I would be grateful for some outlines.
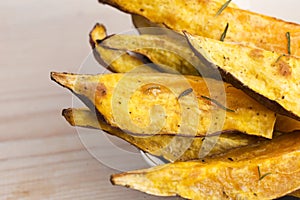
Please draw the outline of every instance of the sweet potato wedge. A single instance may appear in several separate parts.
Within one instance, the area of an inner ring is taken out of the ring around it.
[[[274,199],[290,193],[300,188],[300,133],[285,134],[270,141],[266,141],[255,145],[244,147],[230,151],[217,159],[205,160],[205,162],[198,161],[178,162],[159,166],[148,169],[138,170],[119,174],[111,176],[111,182],[116,185],[124,186],[142,191],[151,194],[159,196],[173,196],[178,195],[188,199],[205,199],[208,197],[212,199]],[[239,158],[234,160],[233,157]]]
[[[150,20],[141,15],[133,14],[132,13],[131,17],[133,25],[137,28],[138,28],[138,31],[143,34],[148,32],[147,31],[146,29],[145,32],[142,28],[156,27],[165,28],[166,28],[166,26],[162,24],[159,24],[151,22]],[[228,7],[237,8],[239,7],[233,2],[231,2],[228,6]],[[221,4],[225,4],[227,0],[218,0]],[[157,30],[159,31],[158,32],[157,34],[167,34],[166,32]]]
[[[90,33],[90,43],[93,49],[94,56],[99,63],[105,67],[109,67],[110,70],[114,72],[127,72],[131,71],[138,72],[150,72],[155,71],[155,70],[145,64],[147,63],[143,61],[143,59],[138,58],[131,55],[126,51],[107,48],[98,45],[98,41],[105,40],[103,39],[107,38],[106,29],[104,25],[97,23],[93,28]]]
[[[286,36],[286,32],[290,32],[291,43],[290,44],[292,54],[300,56],[300,25],[283,21],[275,18],[232,7],[228,7],[225,9],[218,15],[217,14],[224,2],[213,0],[191,0],[187,2],[186,0],[178,0],[175,2],[172,0],[130,0],[126,1],[122,0],[99,0],[100,3],[108,4],[128,13],[141,15],[155,23],[162,24],[176,31],[186,31],[190,33],[218,40],[220,39],[226,25],[228,22],[229,28],[225,40],[228,41],[242,43],[252,46],[256,46],[271,51],[275,51],[281,53],[288,53],[288,44]]]
[[[59,84],[67,88],[76,94],[84,97],[90,101],[104,117],[107,123],[115,127],[117,127],[135,134],[143,135],[160,134],[190,136],[203,136],[210,135],[220,132],[240,131],[246,134],[272,138],[273,127],[275,122],[275,114],[246,95],[241,91],[227,84],[211,79],[205,79],[195,76],[183,76],[160,73],[138,73],[116,74],[92,75],[81,75],[51,72],[51,78]],[[226,104],[221,102],[222,97],[226,98]],[[208,85],[215,87],[208,88]]]
[[[226,43],[211,39],[199,36],[185,35],[190,43],[192,48],[197,56],[208,66],[219,70],[224,80],[230,83],[234,86],[243,90],[249,95],[275,112],[295,119],[300,121],[300,103],[298,100],[300,97],[300,85],[299,81],[300,75],[300,58],[287,55],[282,56],[282,54],[261,49],[253,48],[238,44],[230,43]]]
[[[102,43],[114,49],[120,48],[118,49],[137,51],[151,58],[157,63],[164,64],[162,65],[169,64],[174,69],[178,71],[179,73],[197,75],[200,73],[192,68],[194,67],[186,61],[180,59],[184,59],[180,57],[177,58],[177,54],[168,53],[168,51],[161,50],[160,52],[155,50],[161,48],[162,44],[166,44],[164,49],[168,49],[172,52],[178,52],[182,49],[185,49],[184,44],[183,45],[179,42],[173,40],[166,36],[142,35],[144,36],[122,35],[110,37],[106,42]],[[300,122],[285,116],[277,115],[276,119],[275,130],[286,133],[298,130],[300,130]],[[124,65],[115,70],[117,72],[130,72],[133,68],[125,64],[127,61],[124,56],[124,60],[119,64]],[[97,28],[99,25],[91,32],[95,35],[101,35],[102,30],[101,28]],[[192,56],[188,55],[190,53],[187,49],[182,54],[191,58],[188,59],[193,59]],[[95,42],[99,38],[103,39],[103,37],[93,36]],[[143,47],[150,46],[154,47],[154,49],[149,49]],[[148,70],[145,69],[139,72],[145,72]],[[165,59],[167,55],[168,59]],[[194,61],[195,64],[198,61]],[[136,69],[134,72],[138,72]],[[208,74],[208,71],[204,72]],[[129,60],[130,64],[132,62]],[[199,62],[198,66],[201,64]],[[153,71],[155,70],[153,67]]]
[[[87,109],[78,109],[70,108],[63,110],[62,114],[69,123],[73,126],[85,127],[90,128],[100,129],[111,135],[116,136],[124,140],[138,148],[153,155],[159,156],[171,162],[176,161],[185,161],[199,159],[201,154],[201,149],[204,148],[203,141],[206,139],[203,137],[197,137],[193,138],[177,136],[163,135],[156,135],[144,137],[131,135],[123,131],[118,128],[113,127],[109,125],[101,119],[97,118],[96,114]],[[218,137],[216,144],[210,144],[214,146],[207,155],[208,156],[214,155],[226,152],[230,149],[236,148],[256,143],[264,139],[256,137],[237,133],[225,133],[218,136],[211,136],[214,137]]]
[[[124,51],[129,51],[141,54],[145,56],[151,60],[157,67],[159,71],[163,72],[187,75],[198,75],[202,74],[205,76],[211,76],[211,69],[204,67],[199,60],[193,53],[188,44],[182,35],[176,34],[175,32],[169,31],[169,35],[152,35],[148,34],[142,35],[115,35],[107,38],[97,45],[107,49],[116,49]],[[203,66],[201,69],[198,68]]]

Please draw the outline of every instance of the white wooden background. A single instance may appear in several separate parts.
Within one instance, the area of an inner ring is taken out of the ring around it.
[[[61,109],[72,106],[72,98],[69,92],[49,80],[49,71],[63,71],[76,72],[83,61],[90,52],[90,47],[88,43],[88,33],[96,22],[102,22],[106,24],[110,33],[116,33],[132,28],[129,16],[109,7],[98,4],[96,0],[62,0],[58,1],[44,0],[12,0],[8,1],[0,0],[0,7],[0,146],[0,199],[101,199],[106,200],[125,199],[162,199],[120,187],[112,186],[109,181],[110,174],[119,172],[96,160],[83,145],[76,130],[68,125],[61,116]],[[300,16],[296,14],[299,7],[299,1],[285,0],[256,0],[250,8],[268,13],[274,13],[278,16],[300,22]],[[91,137],[87,139],[88,147],[92,146],[99,152],[105,153],[107,159],[112,159],[115,165],[128,168],[147,167],[147,165],[137,154],[133,160],[128,152],[128,157],[113,152],[110,145],[104,145],[99,141],[90,139],[97,136],[87,132]],[[116,142],[123,148],[133,150],[122,142]],[[81,129],[81,136],[85,134]],[[165,199],[179,199],[175,197]]]

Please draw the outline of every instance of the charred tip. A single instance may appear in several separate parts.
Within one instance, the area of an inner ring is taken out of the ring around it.
[[[103,24],[97,23],[96,23],[92,29],[89,34],[89,41],[92,48],[94,49],[99,42],[96,41],[100,40],[101,40],[101,41],[107,37],[107,33],[106,28]]]
[[[110,177],[110,181],[112,185],[118,185],[122,186],[129,187],[128,182],[127,184],[126,177],[128,176],[125,176],[129,174],[125,172],[125,173],[116,174],[112,174]]]
[[[110,177],[110,181],[112,185],[117,185],[115,180],[115,176],[117,175],[111,175]]]
[[[98,0],[99,3],[105,4],[109,4],[110,1],[108,0]]]
[[[66,116],[70,114],[71,112],[72,114],[72,108],[65,108],[67,109],[63,109],[62,112],[62,116]]]
[[[71,108],[66,108],[68,109],[63,109],[62,111],[62,115],[71,126],[74,126],[75,124],[73,116],[73,109]]]
[[[98,39],[94,41],[97,43],[95,44],[99,44],[104,40],[100,39],[102,40]]]
[[[61,72],[63,73],[59,72],[51,72],[50,75],[51,80],[62,86],[67,88],[72,89],[75,84],[76,80],[76,75],[71,73]]]
[[[92,49],[95,49],[96,45],[96,43],[93,39],[91,33],[89,35],[89,43]]]

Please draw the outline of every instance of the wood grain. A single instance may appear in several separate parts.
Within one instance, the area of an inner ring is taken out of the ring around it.
[[[77,72],[81,64],[90,53],[90,47],[88,41],[88,33],[96,22],[105,22],[110,33],[123,31],[132,27],[128,16],[106,6],[101,6],[94,0],[81,1],[77,0],[64,0],[57,2],[47,0],[42,2],[34,0],[20,1],[0,1],[0,65],[1,69],[0,78],[1,82],[0,95],[0,199],[10,200],[25,199],[99,199],[107,200],[124,199],[161,199],[120,187],[112,186],[109,181],[110,175],[119,171],[105,165],[92,156],[82,143],[79,137],[77,130],[67,124],[61,115],[61,109],[72,106],[72,94],[50,81],[49,77],[50,71],[62,71]],[[108,158],[112,156],[122,164],[132,168],[148,165],[142,160],[136,165],[124,156],[110,155],[111,146],[94,140],[92,152],[105,152]],[[121,148],[132,152],[131,147],[124,142],[114,141]]]

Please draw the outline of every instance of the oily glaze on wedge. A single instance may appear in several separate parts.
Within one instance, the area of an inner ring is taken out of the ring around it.
[[[272,138],[273,127],[275,122],[275,114],[246,95],[241,91],[227,84],[210,79],[205,79],[195,76],[183,76],[160,73],[145,73],[139,74],[135,73],[119,74],[89,75],[78,75],[72,74],[51,72],[51,78],[59,84],[67,88],[76,94],[87,98],[105,118],[106,122],[115,127],[119,127],[132,133],[143,135],[160,134],[190,136],[201,136],[210,135],[220,132],[224,132],[239,131],[251,135],[262,136],[268,138]],[[221,101],[222,97],[226,97],[226,103]],[[213,86],[208,89],[208,85]]]
[[[265,49],[282,53],[288,53],[288,49],[286,33],[290,32],[291,43],[290,44],[292,54],[300,56],[300,25],[293,23],[287,22],[271,17],[232,7],[229,6],[218,15],[217,14],[220,9],[224,4],[225,1],[209,0],[176,0],[175,2],[172,0],[126,0],[99,0],[99,2],[110,5],[128,13],[141,15],[155,23],[162,24],[178,32],[186,31],[192,34],[198,35],[218,40],[220,40],[222,34],[227,23],[230,25],[225,39],[227,41],[242,43],[252,46],[256,46]]]
[[[124,186],[142,191],[151,194],[159,196],[173,196],[178,195],[184,198],[198,200],[208,198],[217,199],[274,199],[290,193],[300,188],[300,133],[285,134],[270,141],[262,142],[256,145],[245,147],[230,151],[217,159],[206,160],[205,162],[198,161],[178,162],[159,166],[148,169],[132,171],[111,176],[111,182],[116,185]]]
[[[97,23],[93,28],[91,32],[90,33],[90,42],[93,49],[94,56],[99,63],[105,67],[107,67],[108,66],[111,71],[116,72],[127,72],[131,71],[136,72],[150,72],[155,71],[155,70],[148,66],[146,64],[145,60],[137,58],[137,57],[131,55],[130,56],[128,52],[121,50],[106,48],[103,47],[98,45],[98,42],[107,38],[106,29],[104,25]]]
[[[78,109],[70,108],[63,110],[62,114],[69,123],[73,126],[85,127],[89,128],[93,128],[102,130],[110,134],[118,137],[128,142],[138,148],[153,155],[160,156],[171,162],[176,161],[185,161],[199,159],[201,148],[205,148],[204,143],[205,138],[197,137],[193,138],[176,136],[164,135],[156,135],[144,137],[132,135],[122,131],[121,129],[113,127],[109,125],[105,122],[99,118],[97,118],[96,114],[87,109]],[[263,140],[260,138],[237,133],[225,133],[218,136],[211,136],[216,138],[216,144],[211,144],[207,144],[209,149],[213,145],[213,148],[208,152],[207,156],[223,153],[231,149],[256,143]]]
[[[225,80],[234,86],[243,90],[249,95],[275,112],[295,119],[300,121],[300,81],[300,58],[287,55],[283,55],[278,53],[231,43],[227,43],[198,36],[194,36],[187,34],[185,35],[190,43],[192,48],[197,56],[204,62],[206,62],[206,66],[218,69]]]

